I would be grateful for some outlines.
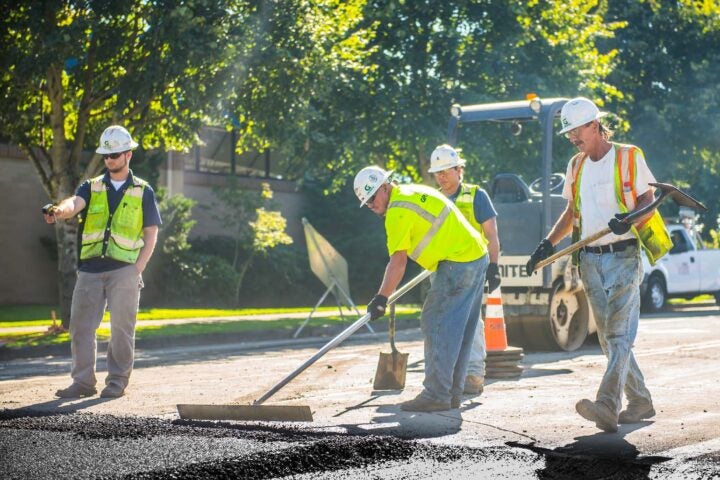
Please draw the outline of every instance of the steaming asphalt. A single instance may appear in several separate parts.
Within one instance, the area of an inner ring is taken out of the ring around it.
[[[112,478],[292,478],[296,479],[511,478],[720,478],[720,380],[717,375],[720,353],[720,317],[716,308],[709,312],[676,312],[642,320],[636,353],[654,397],[658,416],[637,425],[623,426],[617,434],[603,434],[574,414],[574,400],[593,394],[605,363],[596,344],[572,353],[525,353],[523,378],[516,381],[491,381],[481,397],[467,398],[460,410],[428,414],[406,414],[396,404],[420,391],[422,378],[422,344],[418,332],[404,332],[398,348],[411,354],[406,393],[373,393],[370,387],[379,351],[387,351],[382,339],[363,334],[331,353],[277,394],[274,403],[289,405],[310,404],[316,421],[310,424],[180,421],[174,408],[176,403],[243,403],[262,392],[315,351],[323,341],[271,348],[266,345],[206,346],[140,352],[127,396],[116,400],[93,398],[68,401],[51,397],[54,391],[68,383],[69,359],[63,357],[10,361],[0,366],[0,479]]]

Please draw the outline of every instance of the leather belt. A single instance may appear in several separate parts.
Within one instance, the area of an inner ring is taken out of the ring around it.
[[[580,249],[583,251],[589,253],[599,254],[608,253],[618,252],[626,250],[629,247],[637,247],[638,243],[637,239],[627,239],[606,245],[598,246],[585,246]]]

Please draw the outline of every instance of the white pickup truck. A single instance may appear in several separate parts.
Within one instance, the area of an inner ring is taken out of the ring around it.
[[[642,256],[645,274],[641,287],[642,308],[649,312],[656,312],[662,310],[665,306],[668,298],[684,298],[689,299],[701,294],[713,294],[716,301],[720,306],[720,250],[706,248],[698,232],[692,228],[687,228],[680,224],[672,224],[668,226],[674,246],[670,252],[658,261],[655,266],[651,266],[644,255]]]

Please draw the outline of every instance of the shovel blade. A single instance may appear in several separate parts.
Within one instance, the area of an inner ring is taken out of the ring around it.
[[[379,359],[373,386],[374,390],[403,390],[405,386],[408,358],[408,353],[392,352],[394,353],[380,353]]]

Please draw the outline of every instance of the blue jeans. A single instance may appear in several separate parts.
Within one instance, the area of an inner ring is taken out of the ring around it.
[[[425,376],[422,396],[438,402],[449,402],[452,396],[460,396],[463,392],[470,354],[480,313],[482,293],[489,256],[486,255],[476,261],[464,263],[441,261],[435,274],[421,313],[421,326],[425,339]]]
[[[620,252],[599,254],[580,252],[580,273],[597,324],[599,341],[602,349],[608,360],[606,370],[597,393],[597,401],[602,402],[617,414],[621,410],[623,390],[629,403],[645,405],[651,403],[650,393],[646,387],[643,376],[632,352],[632,347],[636,337],[639,321],[640,301],[639,286],[643,273],[642,264],[638,247],[630,247]]]
[[[480,316],[479,314],[477,323],[476,332],[472,345],[468,366],[467,374],[481,377],[485,377],[485,371],[486,349],[484,330],[484,321],[481,314]],[[480,302],[482,303],[483,288],[481,288],[479,293],[480,297]]]

